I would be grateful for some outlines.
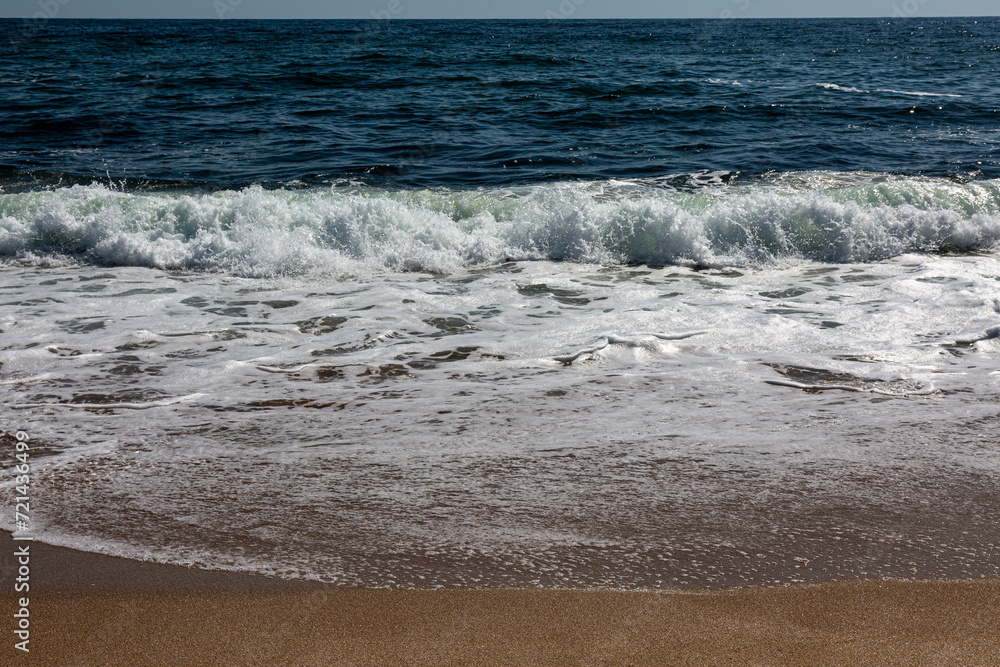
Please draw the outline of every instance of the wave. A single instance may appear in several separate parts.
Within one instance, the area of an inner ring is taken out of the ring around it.
[[[959,94],[940,93],[916,91],[904,91],[893,89],[875,89],[871,90],[848,86],[843,86],[831,83],[817,83],[813,85],[826,89],[844,92],[867,93],[887,93],[906,96],[929,97],[944,97],[959,98],[963,96]]]
[[[836,263],[869,262],[908,253],[972,252],[995,249],[1000,241],[1000,179],[964,183],[918,178],[892,178],[830,173],[800,176],[785,174],[768,182],[740,186],[715,185],[688,192],[650,182],[614,181],[539,185],[517,189],[446,191],[383,190],[362,186],[267,191],[260,187],[212,193],[119,192],[98,184],[41,191],[0,194],[0,259],[43,265],[69,261],[103,265],[220,272],[247,277],[273,277],[315,274],[364,274],[389,271],[449,272],[511,261],[550,260],[595,263],[636,263],[729,266],[761,265],[784,260],[810,260]]]

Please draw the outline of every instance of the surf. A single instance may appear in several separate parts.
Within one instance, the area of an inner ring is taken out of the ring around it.
[[[393,189],[356,185],[266,189],[260,186],[212,192],[164,192],[124,191],[97,184],[0,194],[0,260],[35,265],[74,263],[225,273],[244,278],[314,275],[365,275],[419,271],[445,273],[493,266],[512,261],[552,260],[579,263],[677,265],[719,267],[763,266],[784,262],[864,263],[910,254],[991,252],[1000,243],[1000,180],[971,181],[826,173],[780,175],[743,184],[665,185],[659,180],[579,181],[495,189]]]

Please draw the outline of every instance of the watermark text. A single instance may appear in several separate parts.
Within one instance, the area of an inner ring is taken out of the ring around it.
[[[30,543],[33,539],[30,534],[30,455],[29,436],[23,431],[17,431],[15,435],[15,458],[17,462],[14,466],[15,480],[15,505],[14,520],[15,530],[12,537],[15,543],[14,558],[15,567],[14,592],[23,595],[17,598],[16,603],[17,611],[13,614],[14,621],[15,649],[29,653],[30,631],[29,593],[30,589]]]

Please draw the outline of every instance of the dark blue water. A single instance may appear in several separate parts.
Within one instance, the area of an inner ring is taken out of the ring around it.
[[[565,179],[674,176],[710,169],[746,179],[773,171],[854,170],[992,179],[1000,175],[1000,18],[972,19],[718,21],[50,21],[38,30],[18,21],[0,21],[0,181],[12,188],[109,178],[139,185],[165,182],[215,186],[334,182],[347,178],[385,187],[471,187]]]

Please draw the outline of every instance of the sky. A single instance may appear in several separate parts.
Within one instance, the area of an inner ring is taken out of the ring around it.
[[[1000,2],[993,0],[701,0],[686,0],[169,0],[0,0],[0,18],[46,17],[51,18],[238,18],[250,19],[277,18],[635,18],[723,18],[924,16],[1000,16]]]

